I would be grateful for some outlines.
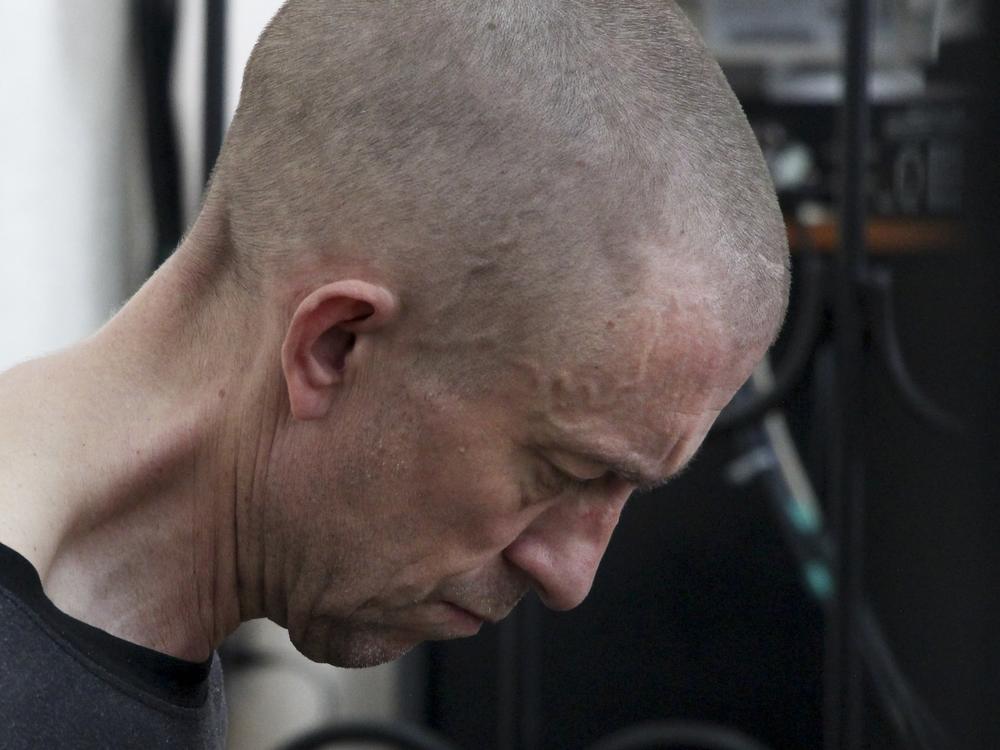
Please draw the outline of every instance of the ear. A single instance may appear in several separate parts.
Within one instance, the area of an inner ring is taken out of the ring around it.
[[[395,297],[384,287],[357,280],[342,280],[319,287],[302,300],[292,316],[281,350],[282,367],[288,391],[292,415],[299,420],[319,419],[326,415],[351,365],[358,336],[377,330],[394,319],[397,307]]]

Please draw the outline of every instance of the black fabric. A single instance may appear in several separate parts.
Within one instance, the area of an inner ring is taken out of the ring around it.
[[[125,641],[69,616],[57,609],[45,594],[36,570],[22,555],[0,543],[0,748],[69,747],[79,748],[136,747],[222,748],[225,736],[225,706],[218,655],[200,663],[186,661]]]

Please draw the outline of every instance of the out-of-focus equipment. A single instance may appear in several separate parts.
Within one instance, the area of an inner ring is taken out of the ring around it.
[[[391,724],[368,722],[345,722],[309,731],[283,746],[280,750],[317,750],[347,746],[356,747],[357,743],[376,743],[400,750],[458,750],[455,746],[435,733],[420,727],[401,722],[395,722]]]
[[[706,41],[721,64],[727,67],[750,66],[776,74],[826,69],[839,72],[842,59],[844,21],[848,4],[843,0],[798,0],[792,4],[785,0],[681,0],[681,4],[699,27]],[[942,41],[972,35],[980,29],[979,0],[876,0],[873,4],[873,31],[872,62],[874,71],[894,70],[920,74],[923,68],[937,59]],[[824,94],[823,89],[808,92],[810,97]]]
[[[907,748],[946,748],[954,743],[900,670],[863,590],[864,447],[864,367],[869,337],[898,395],[916,416],[951,436],[962,434],[962,424],[923,394],[906,366],[896,330],[890,269],[870,262],[869,251],[894,252],[946,247],[957,239],[954,222],[962,211],[963,142],[968,133],[968,90],[928,78],[928,67],[939,60],[942,40],[975,33],[978,3],[937,0],[824,0],[740,2],[736,0],[705,0],[687,4],[713,50],[756,105],[748,106],[785,210],[793,245],[814,250],[801,264],[807,290],[775,378],[766,364],[721,416],[718,429],[733,429],[747,453],[730,468],[734,482],[759,474],[802,570],[803,581],[827,612],[827,644],[824,746],[830,750],[863,746],[863,669],[889,722]],[[830,355],[834,371],[829,424],[829,474],[826,484],[827,523],[776,406],[787,397],[812,357],[828,308],[834,324]],[[815,248],[836,251],[831,299],[826,302],[816,278]],[[769,413],[758,428],[752,424]]]

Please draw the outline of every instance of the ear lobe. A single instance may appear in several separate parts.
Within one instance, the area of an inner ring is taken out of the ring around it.
[[[335,282],[316,289],[301,302],[292,317],[282,348],[282,366],[287,386],[292,416],[302,420],[323,418],[327,414],[351,363],[350,356],[354,350],[358,337],[379,329],[394,318],[397,306],[393,295],[384,288],[364,282],[351,280]]]

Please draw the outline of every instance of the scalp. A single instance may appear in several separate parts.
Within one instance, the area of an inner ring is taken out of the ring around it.
[[[466,342],[475,351],[522,341],[537,327],[539,310],[556,319],[573,315],[581,298],[626,304],[653,267],[669,284],[670,269],[695,264],[714,281],[714,308],[741,347],[771,340],[783,316],[787,290],[787,244],[770,181],[743,111],[695,32],[674,3],[595,0],[412,0],[408,2],[293,0],[285,4],[259,39],[245,73],[241,100],[211,189],[225,205],[236,262],[261,279],[283,273],[306,260],[376,268],[397,287],[416,330],[435,332],[423,340],[426,357]]]

